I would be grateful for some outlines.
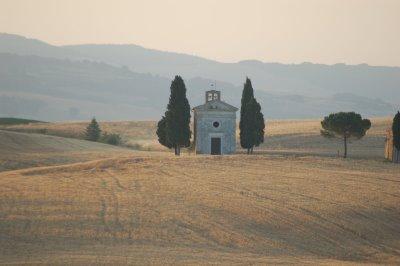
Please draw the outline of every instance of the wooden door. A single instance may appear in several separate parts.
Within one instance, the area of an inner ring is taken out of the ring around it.
[[[211,138],[211,154],[214,155],[220,155],[221,153],[221,138],[213,138],[215,137]]]

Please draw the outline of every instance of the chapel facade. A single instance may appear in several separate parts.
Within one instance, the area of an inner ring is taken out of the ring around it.
[[[205,97],[205,104],[194,107],[192,110],[194,114],[194,145],[196,154],[205,154],[218,155],[235,153],[236,149],[236,116],[237,108],[221,100],[221,92],[216,90],[211,90],[206,92]]]

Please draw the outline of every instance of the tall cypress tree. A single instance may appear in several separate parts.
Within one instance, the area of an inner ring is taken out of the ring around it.
[[[251,121],[252,119],[250,112],[251,112],[251,108],[249,108],[249,104],[252,99],[254,99],[254,93],[251,81],[247,76],[244,86],[242,94],[241,102],[239,127],[240,131],[240,143],[242,148],[247,149],[247,153],[249,153],[252,146],[252,134],[253,126]]]
[[[265,127],[264,118],[262,113],[260,104],[256,100],[254,96],[254,91],[250,79],[246,78],[242,94],[240,116],[240,121],[239,125],[240,131],[240,143],[243,149],[247,149],[248,154],[252,153],[254,146],[259,146],[264,140],[264,131]]]
[[[246,82],[244,83],[244,87],[242,92],[241,105],[241,109],[240,113],[241,117],[244,115],[244,111],[243,110],[250,101],[250,100],[254,98],[254,92],[251,81],[247,76],[246,78]]]
[[[397,154],[396,162],[400,161],[399,160],[400,146],[400,112],[396,112],[398,113],[394,116],[392,127],[393,139],[393,144],[394,146],[397,150],[396,154]]]
[[[251,151],[254,146],[257,132],[256,129],[256,118],[255,114],[256,112],[257,104],[254,98],[251,98],[242,109],[243,111],[243,115],[241,121],[242,122],[243,120],[242,126],[240,130],[240,140],[242,148],[247,149],[247,154],[250,154]]]
[[[170,88],[171,92],[165,116],[159,121],[158,125],[157,134],[159,138],[159,142],[163,145],[169,148],[173,147],[175,151],[175,155],[180,155],[180,147],[189,147],[191,135],[190,126],[190,106],[186,96],[186,88],[183,79],[179,76],[175,76],[175,78],[172,82]]]
[[[259,103],[256,100],[256,111],[255,120],[256,126],[255,124],[256,129],[255,146],[257,147],[262,143],[264,142],[265,126],[265,122],[264,117],[261,111],[261,107]]]

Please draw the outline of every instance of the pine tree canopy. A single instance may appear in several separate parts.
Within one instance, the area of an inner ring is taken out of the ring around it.
[[[339,138],[343,138],[344,142],[344,158],[348,157],[347,156],[347,143],[348,139],[353,137],[359,139],[363,137],[371,126],[370,120],[366,119],[362,119],[361,115],[354,112],[341,112],[337,113],[333,113],[328,116],[327,115],[321,123],[323,129],[321,131],[321,135],[328,138],[338,137]]]
[[[358,139],[363,137],[371,126],[370,120],[366,119],[362,119],[361,115],[354,112],[341,112],[337,113],[331,114],[325,118],[321,123],[323,129],[321,132],[322,135],[325,136],[347,138],[354,137]]]
[[[399,113],[398,111],[393,120],[392,128],[393,138],[393,143],[394,147],[398,150],[400,150],[400,111]]]
[[[98,141],[101,135],[101,131],[100,127],[95,118],[94,117],[91,121],[91,123],[87,126],[85,134],[85,139],[91,141]]]

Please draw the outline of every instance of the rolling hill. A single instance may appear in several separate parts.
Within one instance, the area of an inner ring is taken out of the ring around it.
[[[251,77],[256,88],[260,90],[278,94],[300,95],[308,97],[325,97],[339,94],[348,93],[373,99],[378,98],[396,105],[400,100],[398,92],[400,81],[400,67],[370,66],[366,64],[356,65],[348,65],[341,63],[333,65],[328,65],[307,63],[286,65],[277,63],[267,63],[256,60],[244,60],[237,63],[224,63],[191,55],[149,49],[136,45],[87,44],[83,45],[54,46],[41,41],[10,34],[0,34],[0,53],[9,53],[23,55],[35,55],[43,57],[52,57],[62,59],[80,60],[85,59],[93,61],[102,62],[117,66],[125,66],[138,73],[146,73],[171,78],[177,74],[181,75],[186,79],[201,77],[211,81],[215,80],[230,83],[236,86],[241,86],[247,76]]]
[[[125,154],[132,154],[134,151],[109,145],[81,140],[40,134],[15,132],[0,130],[0,172],[5,171],[41,166],[68,164],[73,163],[113,157]]]
[[[0,34],[0,116],[18,116],[26,118],[52,121],[57,120],[76,120],[87,119],[95,115],[102,120],[157,119],[162,115],[168,99],[170,80],[175,74],[182,74],[187,84],[190,103],[194,106],[203,102],[203,92],[210,88],[210,84],[217,80],[217,89],[222,90],[223,99],[235,105],[239,105],[241,94],[241,84],[247,74],[253,79],[257,97],[261,103],[266,118],[301,118],[320,117],[330,112],[352,110],[356,111],[365,116],[383,116],[391,114],[398,108],[399,96],[397,92],[400,81],[400,68],[337,65],[329,66],[310,64],[290,65],[245,61],[233,64],[227,64],[188,55],[151,50],[132,45],[93,45],[58,47],[36,40],[8,34]]]
[[[55,167],[42,167],[0,173],[0,194],[2,200],[0,206],[0,259],[5,263],[90,264],[106,263],[123,264],[250,264],[316,264],[373,263],[396,264],[400,262],[399,189],[398,166],[375,160],[349,160],[303,156],[253,156],[239,155],[218,157],[202,156],[185,156],[178,158],[161,155],[134,155]]]
[[[88,119],[94,116],[102,120],[154,120],[159,118],[163,113],[168,100],[170,83],[169,79],[149,74],[135,73],[124,67],[117,67],[103,63],[91,61],[77,61],[24,55],[0,54],[0,116],[13,116],[50,121],[65,120],[77,120]],[[266,118],[299,118],[320,117],[330,112],[345,110],[353,110],[368,116],[383,116],[394,112],[394,106],[386,102],[348,94],[337,94],[331,97],[320,98],[297,95],[280,96],[257,89],[256,95],[261,103]],[[204,101],[204,91],[208,89],[212,81],[200,78],[187,79],[188,96],[191,106],[196,106]],[[217,82],[217,88],[222,91],[222,99],[239,107],[242,88],[225,82]]]
[[[167,77],[173,77],[177,72],[188,79],[198,77],[228,82],[238,86],[242,85],[246,77],[251,77],[256,89],[280,95],[301,95],[307,97],[327,97],[337,94],[349,93],[374,99],[378,98],[396,105],[400,100],[400,96],[398,92],[400,81],[400,67],[384,67],[370,66],[365,64],[359,65],[349,65],[343,64],[327,65],[307,63],[287,65],[276,63],[266,63],[256,60],[246,60],[235,63],[223,63],[194,56],[148,49],[135,45],[74,45],[63,47],[88,56],[93,59],[118,65],[125,65],[137,72],[158,74]]]
[[[271,120],[266,122],[266,131],[264,143],[256,149],[255,153],[274,155],[291,154],[302,155],[327,156],[334,157],[342,154],[343,144],[341,140],[337,139],[327,139],[321,136],[320,132],[321,126],[320,120],[316,119],[308,119],[304,120]],[[165,147],[159,144],[156,133],[157,121],[120,121],[118,122],[100,122],[100,128],[106,132],[119,134],[127,147],[148,151],[166,151]],[[390,127],[392,119],[388,117],[386,118],[371,118],[372,127],[362,139],[349,142],[349,156],[353,158],[370,159],[381,159],[383,158],[386,135],[386,130]],[[83,122],[68,122],[46,123],[37,123],[25,125],[12,125],[1,127],[6,130],[25,133],[44,133],[57,136],[76,138],[80,139],[84,138],[84,132],[89,121]],[[237,142],[237,152],[245,152]]]
[[[321,140],[318,136],[319,120],[294,120],[272,121],[268,123],[266,141],[262,147],[257,148],[255,155],[238,154],[229,156],[196,156],[185,151],[181,157],[175,157],[172,152],[136,151],[80,140],[25,132],[42,132],[67,135],[79,134],[87,123],[34,123],[26,125],[10,125],[0,132],[0,259],[5,264],[62,264],[66,265],[115,264],[189,265],[194,264],[298,264],[349,265],[362,263],[400,264],[400,208],[398,166],[383,160],[384,132],[390,122],[387,117],[372,120],[373,125],[365,138],[350,145],[350,159],[336,158],[336,149],[342,145],[339,141]],[[105,122],[100,124],[105,131],[122,133],[123,137],[132,141],[154,141],[155,122]]]

